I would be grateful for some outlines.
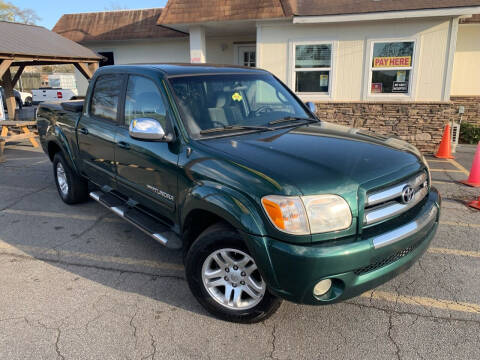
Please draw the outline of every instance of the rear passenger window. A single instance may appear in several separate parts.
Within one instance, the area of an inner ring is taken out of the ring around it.
[[[129,127],[131,120],[138,118],[149,118],[157,120],[165,130],[166,126],[166,111],[162,96],[158,88],[152,80],[139,76],[130,76],[128,82],[125,103],[125,125]]]
[[[91,115],[111,121],[116,121],[117,117],[117,112],[120,95],[122,84],[122,78],[120,75],[104,75],[99,77],[95,83],[95,85],[91,102],[91,109],[90,111]]]

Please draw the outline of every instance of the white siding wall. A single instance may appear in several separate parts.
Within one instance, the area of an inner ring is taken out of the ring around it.
[[[87,44],[85,45],[96,52],[113,52],[115,64],[151,63],[174,62],[190,62],[190,47],[188,39],[176,39],[174,40],[150,41],[129,41]],[[248,42],[255,43],[256,38],[239,36],[237,37],[207,37],[206,42],[206,48],[207,62],[221,64],[235,64],[235,43],[243,43]],[[88,85],[87,80],[76,70],[76,77],[78,90],[80,95],[85,95]]]
[[[338,56],[334,59],[333,90],[331,100],[338,101],[356,101],[369,99],[366,83],[369,75],[370,47],[369,40],[408,39],[415,39],[417,48],[416,64],[414,63],[416,70],[412,79],[415,84],[411,100],[441,101],[443,92],[446,61],[448,53],[449,19],[419,19],[408,21],[387,21],[307,25],[282,23],[283,24],[262,24],[258,39],[259,43],[257,47],[261,55],[260,63],[262,67],[270,71],[292,87],[289,50],[289,43],[293,41],[335,41]],[[401,99],[393,97],[389,100],[397,101]]]
[[[452,95],[476,95],[476,96],[480,95],[480,24],[465,24],[459,26],[457,43],[454,63],[452,83]]]
[[[129,41],[102,43],[88,44],[85,45],[96,52],[104,52],[113,51],[115,64],[151,63],[174,62],[190,62],[189,45],[188,39],[176,39],[174,40],[150,41]],[[76,70],[77,87],[80,95],[85,95],[88,84],[87,80]]]
[[[255,37],[212,37],[207,37],[206,42],[207,52],[206,50],[207,57],[206,61],[209,63],[224,64],[235,64],[235,43],[250,43],[255,44],[256,40]]]

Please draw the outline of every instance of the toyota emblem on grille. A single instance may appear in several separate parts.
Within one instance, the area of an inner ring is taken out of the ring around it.
[[[406,204],[410,202],[414,198],[415,192],[415,190],[409,185],[408,185],[404,187],[401,197],[402,203]]]

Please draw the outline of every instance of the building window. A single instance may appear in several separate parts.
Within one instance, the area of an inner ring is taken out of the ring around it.
[[[295,92],[302,94],[331,94],[332,56],[332,44],[321,44],[295,44],[294,49],[294,78]]]
[[[101,67],[103,66],[114,65],[114,53],[112,52],[99,52],[97,53],[103,57],[103,58],[100,62],[99,66]]]
[[[370,93],[372,95],[381,93],[384,94],[400,94],[409,95],[411,91],[415,42],[413,41],[402,41],[398,42],[374,42],[372,51]]]

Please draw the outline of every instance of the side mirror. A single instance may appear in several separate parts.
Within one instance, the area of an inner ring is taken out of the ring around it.
[[[129,134],[132,138],[141,140],[160,141],[165,141],[167,142],[172,140],[172,135],[166,135],[164,130],[161,124],[157,120],[149,118],[138,118],[131,121],[129,128]]]
[[[312,102],[306,102],[305,104],[308,108],[313,114],[316,114],[316,105]]]

